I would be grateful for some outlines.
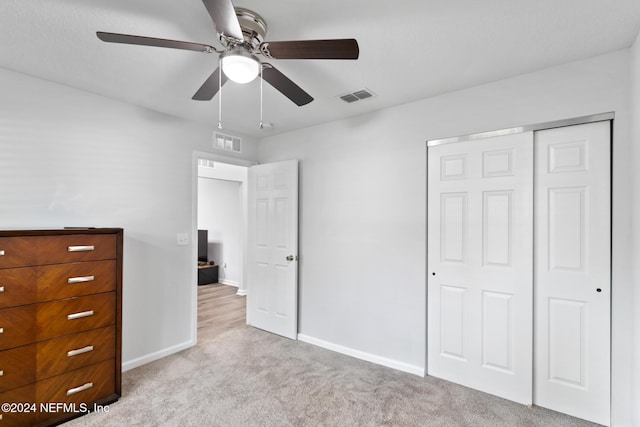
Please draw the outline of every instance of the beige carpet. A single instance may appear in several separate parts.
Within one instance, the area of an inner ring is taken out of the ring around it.
[[[241,327],[229,331],[180,353],[124,373],[123,378],[123,398],[109,407],[109,413],[94,413],[69,422],[69,426],[378,426],[587,426],[592,424],[542,408],[530,408],[430,377],[423,378],[348,357],[307,344],[289,340],[250,327]]]

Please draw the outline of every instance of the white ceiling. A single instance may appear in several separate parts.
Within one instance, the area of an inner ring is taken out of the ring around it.
[[[259,130],[259,80],[245,86],[229,82],[223,89],[223,125],[225,129],[259,137],[364,113],[628,47],[640,30],[640,0],[397,0],[393,1],[351,0],[304,1],[300,0],[236,0],[234,4],[256,11],[265,19],[269,28],[266,41],[330,38],[357,38],[361,57],[356,61],[314,60],[273,60],[269,61],[313,96],[316,101],[299,108],[269,85],[264,85],[264,121],[274,125],[272,130]],[[192,96],[217,65],[217,55],[170,49],[104,43],[94,35],[97,30],[197,42],[219,46],[212,22],[200,0],[0,0],[0,67],[20,72],[170,114],[212,125],[217,124],[218,96],[207,102],[190,100]],[[351,104],[343,103],[337,96],[367,87],[376,97]]]

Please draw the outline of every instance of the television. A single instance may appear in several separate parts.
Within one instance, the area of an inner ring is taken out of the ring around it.
[[[197,255],[199,264],[200,262],[207,263],[208,261],[208,230],[198,230],[198,255]]]

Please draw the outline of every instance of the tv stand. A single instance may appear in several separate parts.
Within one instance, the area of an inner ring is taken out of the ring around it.
[[[200,262],[197,268],[198,268],[198,279],[197,283],[199,286],[202,285],[217,283],[219,278],[219,266],[215,264],[206,264],[200,265]]]

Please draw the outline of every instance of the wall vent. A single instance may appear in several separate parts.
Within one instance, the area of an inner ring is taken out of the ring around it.
[[[339,98],[348,103],[350,103],[369,98],[373,97],[374,93],[369,90],[365,88],[354,92],[339,96]]]
[[[214,168],[215,166],[215,164],[213,160],[205,159],[198,159],[198,166],[203,167],[210,168]]]
[[[215,131],[214,136],[213,147],[219,149],[241,153],[241,138],[229,135],[222,134]]]

